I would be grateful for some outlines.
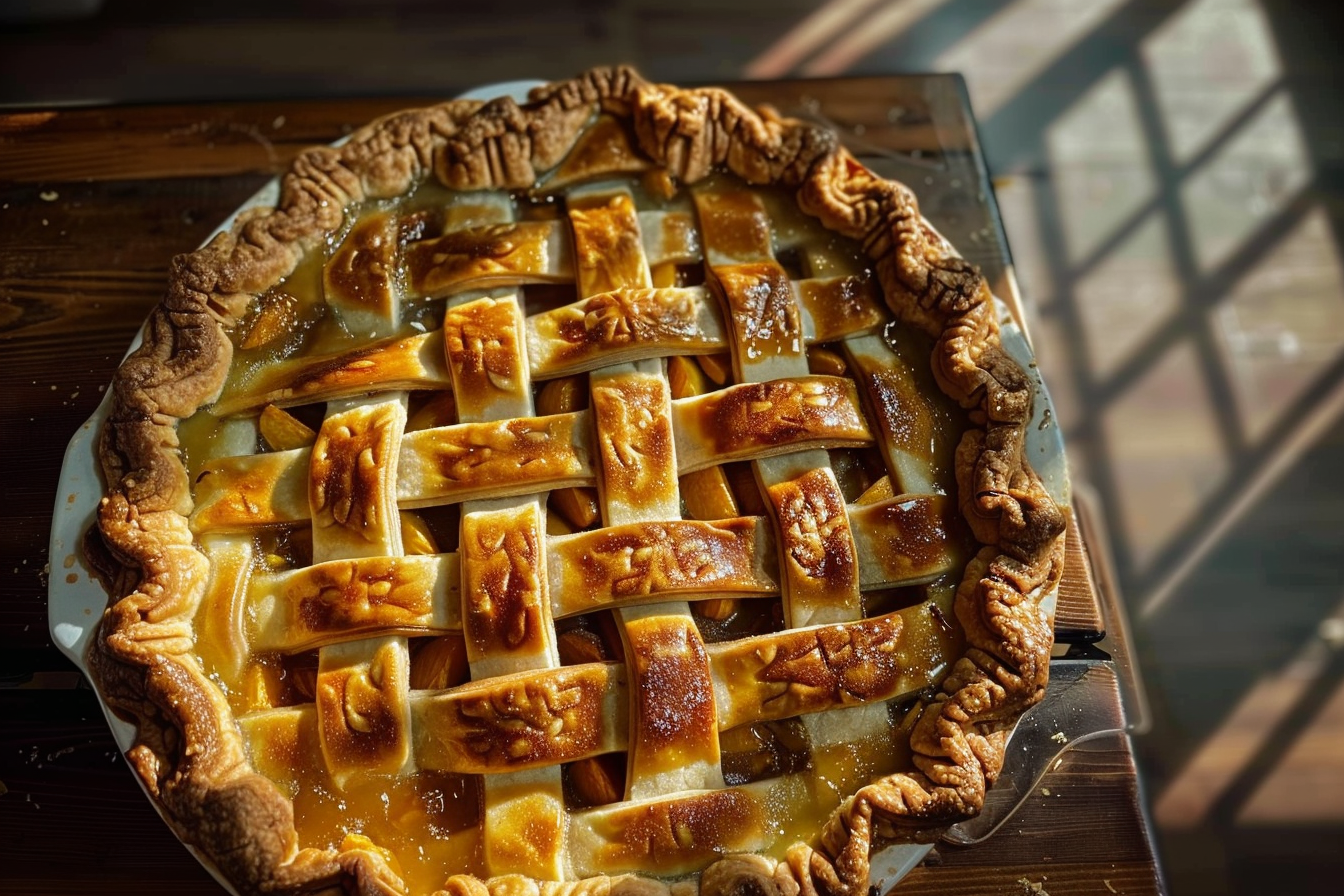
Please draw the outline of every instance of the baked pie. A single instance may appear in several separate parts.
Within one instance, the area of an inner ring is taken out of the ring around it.
[[[117,376],[99,451],[108,487],[87,547],[112,597],[89,660],[104,700],[139,726],[129,759],[170,823],[241,891],[589,895],[616,893],[864,894],[875,844],[924,839],[977,812],[1002,763],[1012,723],[1044,693],[1052,638],[1049,597],[1061,571],[1063,518],[1023,455],[1033,391],[1024,370],[1000,348],[996,308],[984,279],[921,217],[910,189],[866,171],[825,128],[747,107],[723,90],[657,86],[620,67],[533,89],[528,103],[456,101],[375,121],[339,147],[305,151],[284,177],[277,207],[248,212],[203,248],[173,261],[167,292]]]

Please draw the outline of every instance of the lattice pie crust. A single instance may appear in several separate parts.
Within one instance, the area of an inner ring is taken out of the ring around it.
[[[340,147],[305,151],[284,177],[278,208],[249,212],[201,250],[179,257],[139,348],[119,369],[99,452],[109,486],[87,548],[113,597],[89,661],[105,699],[139,726],[130,760],[174,827],[243,891],[447,892],[475,896],[699,890],[707,894],[863,894],[875,842],[925,838],[980,809],[1015,719],[1043,694],[1053,633],[1043,603],[1061,569],[1063,518],[1023,456],[1033,388],[999,343],[995,307],[984,279],[920,215],[910,190],[866,171],[825,129],[746,107],[726,92],[649,84],[627,69],[601,69],[532,91],[530,103],[458,101],[377,120]]]

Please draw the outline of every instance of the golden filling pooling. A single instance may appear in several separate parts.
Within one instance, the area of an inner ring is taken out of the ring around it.
[[[945,676],[973,677],[954,596],[976,545],[960,515],[953,454],[969,417],[940,391],[926,362],[935,343],[915,312],[893,320],[880,272],[860,245],[803,214],[792,191],[708,172],[694,135],[669,136],[665,169],[634,150],[652,138],[603,113],[554,159],[540,134],[532,156],[545,174],[531,191],[455,190],[425,181],[400,197],[352,204],[330,238],[262,293],[232,329],[233,364],[221,394],[178,428],[191,488],[190,534],[212,564],[194,620],[200,662],[232,711],[247,760],[292,802],[299,846],[396,873],[416,892],[433,892],[454,874],[572,880],[627,873],[676,877],[743,850],[782,859],[798,840],[811,840],[860,786],[908,766],[911,746],[939,740]],[[434,162],[442,183],[474,182],[483,170],[514,179],[516,158],[444,154]],[[752,168],[753,182],[802,178]],[[834,197],[804,195],[819,208]]]
[[[309,340],[340,343],[330,329],[360,314],[392,320],[395,302],[465,297],[418,313],[370,344],[354,336],[326,356],[304,361],[292,345],[232,384],[211,410],[245,421],[254,409],[309,404],[382,385],[372,372],[411,370],[410,416],[440,391],[453,396],[454,420],[394,437],[397,402],[326,416],[311,448],[217,456],[211,445],[185,444],[188,454],[204,453],[192,522],[200,536],[288,524],[343,531],[344,559],[285,570],[258,556],[225,607],[205,602],[201,614],[262,663],[275,654],[321,649],[315,711],[301,703],[258,710],[318,728],[307,758],[295,758],[303,786],[343,793],[354,780],[405,774],[496,775],[625,755],[625,793],[656,801],[637,811],[575,807],[563,814],[571,846],[590,844],[574,865],[660,872],[734,847],[738,815],[756,818],[781,782],[718,797],[693,795],[720,762],[720,732],[770,723],[831,709],[909,699],[939,681],[959,645],[933,622],[965,549],[938,482],[919,497],[891,478],[889,455],[896,449],[943,470],[954,414],[931,412],[913,375],[865,376],[817,339],[880,354],[883,340],[865,337],[888,322],[857,246],[844,250],[778,193],[717,179],[669,201],[647,195],[636,181],[586,188],[557,205],[497,194],[484,202],[490,222],[398,244],[408,213],[380,207],[359,217],[324,264],[320,291],[284,287],[314,324]],[[406,686],[419,662],[393,639],[371,651],[361,639],[392,633],[463,639],[467,666],[548,652],[550,618],[573,618],[598,641],[603,662],[416,691]],[[678,495],[677,482],[728,462],[803,459],[796,477],[786,463],[741,504],[769,508],[771,517],[736,516],[741,481],[724,491],[732,517],[682,520],[679,497],[672,515],[641,519],[643,507]],[[505,505],[462,515],[460,531],[437,533],[458,551],[410,558],[359,554],[386,538],[388,508],[378,493],[391,488],[400,514],[498,497]],[[782,599],[805,628],[708,644],[684,599],[729,616]],[[536,380],[589,371],[592,389],[576,410],[548,416],[497,415]],[[669,395],[666,355],[716,356],[725,351],[741,371],[716,384],[692,356],[698,388]],[[875,483],[864,477],[842,490],[826,450],[864,450],[891,498],[846,509]],[[597,486],[599,519],[579,525],[532,499],[576,485]],[[862,620],[859,589],[935,585],[901,613]],[[774,257],[786,248],[806,259],[810,244],[824,245],[827,277],[792,279]],[[654,287],[653,268],[694,262],[707,267],[703,285]],[[527,284],[572,282],[578,297],[555,309],[532,305]],[[251,675],[247,661],[211,669],[236,702]],[[894,443],[871,430],[866,408],[910,420]],[[277,727],[246,723],[251,755],[270,755]],[[823,798],[779,826],[800,831],[835,808]],[[519,871],[478,854],[466,869],[483,876]],[[644,609],[614,626],[594,626],[589,614]],[[407,871],[418,863],[408,841],[386,843]],[[876,720],[872,744],[896,737],[887,712]],[[331,825],[296,814],[301,841]],[[547,850],[525,849],[518,860],[546,866]],[[492,836],[542,838],[532,817],[525,832],[492,832]],[[824,376],[812,372],[807,344],[818,344]],[[667,782],[667,794],[644,793],[645,778]],[[649,228],[672,228],[672,239],[649,240]],[[798,246],[774,246],[780,231],[792,233]],[[449,841],[477,837],[464,829],[444,834]],[[817,774],[804,758],[792,775]],[[331,652],[343,642],[353,667]],[[304,502],[290,484],[311,484]],[[520,212],[556,218],[513,221]]]

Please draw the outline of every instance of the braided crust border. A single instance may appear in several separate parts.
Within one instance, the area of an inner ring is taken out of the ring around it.
[[[931,361],[939,387],[968,410],[972,424],[955,453],[960,508],[982,548],[968,565],[954,603],[968,646],[911,732],[914,769],[875,780],[846,801],[826,824],[815,847],[797,843],[782,861],[747,854],[724,857],[701,873],[697,889],[706,896],[860,896],[868,887],[870,852],[876,839],[932,839],[942,827],[975,814],[1000,770],[1008,731],[1021,712],[1042,698],[1047,681],[1053,622],[1039,604],[1061,574],[1064,520],[1023,454],[1033,392],[1023,369],[1003,351],[986,280],[921,217],[911,190],[868,172],[824,129],[746,106],[724,90],[654,86],[624,67],[599,69],[533,90],[529,103],[457,101],[389,116],[358,130],[344,146],[308,149],[284,176],[277,208],[249,212],[202,249],[173,259],[166,296],[147,321],[141,346],[119,368],[98,452],[109,487],[85,547],[112,597],[89,655],[89,667],[108,704],[137,723],[138,736],[127,757],[181,838],[199,848],[243,892],[300,892],[339,886],[363,894],[403,893],[405,887],[380,848],[352,837],[339,849],[298,849],[291,802],[251,768],[225,699],[192,655],[192,620],[209,574],[185,521],[192,502],[176,439],[176,423],[219,395],[233,354],[224,328],[238,321],[254,297],[294,270],[300,258],[342,223],[345,207],[363,200],[396,196],[431,174],[453,189],[525,189],[563,158],[598,108],[629,120],[642,151],[685,184],[723,168],[751,183],[797,187],[800,206],[831,229],[860,242],[873,262],[893,313],[936,339]],[[694,896],[698,882],[664,883],[631,874],[555,884],[510,875],[484,881],[458,874],[445,884],[449,896],[666,896]]]

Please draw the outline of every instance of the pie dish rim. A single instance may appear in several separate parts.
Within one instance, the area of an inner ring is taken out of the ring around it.
[[[91,485],[102,480],[97,461],[97,433],[108,413],[112,396],[110,389],[96,410],[71,439],[61,470],[51,538],[51,558],[73,554],[77,561],[72,570],[84,575],[72,583],[58,573],[49,584],[49,620],[55,645],[88,677],[89,671],[85,656],[96,624],[84,628],[107,604],[107,596],[92,574],[77,544],[93,518],[104,489]],[[1026,431],[1027,454],[1047,493],[1061,506],[1067,506],[1069,486],[1059,425],[1049,425],[1054,407],[1040,377],[1026,335],[1006,305],[995,296],[994,310],[1005,352],[1021,365],[1033,393],[1033,417]],[[922,859],[932,846],[895,844],[873,853],[873,882],[884,889],[893,885]],[[273,205],[279,189],[279,174],[233,211],[201,244],[206,245],[221,232],[229,230],[239,216],[251,209]],[[523,101],[529,89],[547,82],[517,81],[482,86],[459,97],[469,99],[488,99],[506,94]],[[137,728],[114,716],[98,687],[94,689],[114,736],[123,752],[133,743]],[[234,888],[202,851],[186,841],[182,841],[222,885],[234,892]],[[889,850],[906,851],[890,874],[884,874],[882,856]],[[132,339],[127,355],[141,345],[143,329]],[[152,797],[150,801],[165,820],[163,807]],[[1053,590],[1045,600],[1050,607],[1054,599]],[[142,789],[147,789],[139,775],[135,776]],[[346,137],[330,145],[340,147]],[[70,494],[75,500],[62,500]]]

